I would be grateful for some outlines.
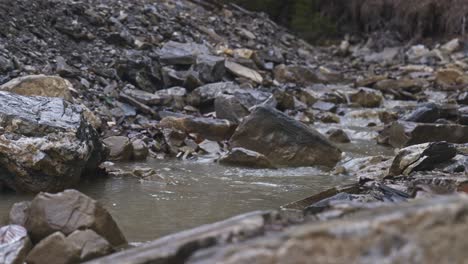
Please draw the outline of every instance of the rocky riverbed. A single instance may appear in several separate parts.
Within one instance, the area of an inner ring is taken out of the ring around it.
[[[324,47],[312,46],[273,22],[264,14],[250,12],[235,5],[222,5],[207,1],[163,1],[143,0],[138,3],[109,0],[91,1],[19,0],[14,2],[0,0],[0,192],[6,202],[1,202],[0,263],[228,263],[324,263],[460,263],[466,259],[464,234],[468,209],[468,161],[468,51],[462,37],[438,43],[410,45],[379,33],[364,37],[347,37],[340,43]],[[192,229],[160,238],[163,234]],[[92,189],[104,183],[111,187]]]

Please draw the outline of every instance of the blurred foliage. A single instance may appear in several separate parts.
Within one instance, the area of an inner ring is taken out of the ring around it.
[[[276,22],[285,26],[305,39],[311,42],[317,42],[336,37],[338,32],[336,23],[324,16],[319,12],[319,4],[320,0],[292,0],[288,1],[284,0],[227,0],[251,10],[261,11],[266,13]]]

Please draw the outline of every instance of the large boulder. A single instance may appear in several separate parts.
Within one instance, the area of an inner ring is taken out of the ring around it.
[[[245,148],[261,153],[266,156],[274,165],[287,166],[308,166],[321,165],[329,167],[333,167],[341,158],[341,151],[325,137],[315,130],[303,124],[272,108],[261,106],[255,109],[239,126],[230,141],[232,148],[238,147]]]
[[[60,98],[38,97],[31,97],[18,95],[6,92],[0,92],[0,126],[3,131],[0,137],[0,182],[15,190],[28,192],[51,191],[60,191],[77,183],[84,172],[93,172],[101,162],[105,153],[96,131],[85,119],[81,107],[70,103]]]
[[[15,225],[9,225],[0,228],[0,263],[5,264],[23,264],[25,259],[32,246],[31,242],[27,234],[26,229],[21,226]]]
[[[468,126],[466,126],[455,124],[448,124],[418,123],[401,121],[397,121],[388,126],[381,132],[379,141],[389,144],[394,147],[403,147],[418,144],[430,142],[445,141],[451,143],[468,143]]]
[[[37,96],[58,97],[70,101],[74,100],[71,94],[71,91],[73,88],[72,84],[67,80],[58,76],[34,75],[29,75],[22,77],[16,78],[0,86],[0,90],[27,96]]]
[[[58,194],[42,193],[38,194],[31,202],[26,214],[25,226],[33,242],[37,242],[58,231],[67,236],[77,230],[90,229],[94,231],[115,246],[119,246],[126,243],[126,239],[113,219],[106,209],[101,206],[98,202],[83,194],[75,190],[67,190]]]

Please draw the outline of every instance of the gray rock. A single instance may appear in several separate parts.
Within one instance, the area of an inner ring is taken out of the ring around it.
[[[26,221],[25,226],[33,242],[37,242],[50,235],[58,231],[66,235],[70,234],[77,230],[87,229],[91,229],[111,243],[114,247],[126,244],[126,240],[122,233],[110,214],[98,202],[83,194],[75,190],[67,190],[58,194],[42,193],[38,194],[31,202]]]
[[[195,63],[198,56],[199,55],[209,54],[209,49],[204,45],[193,43],[182,43],[170,41],[163,45],[163,47],[159,50],[160,58],[159,58],[162,63],[170,65],[190,65]]]
[[[237,63],[229,61],[226,61],[225,64],[226,69],[233,74],[238,77],[240,77],[248,79],[258,84],[262,84],[263,82],[263,77],[258,72],[254,70]]]
[[[21,226],[15,225],[8,225],[0,228],[0,263],[5,264],[20,264],[24,263],[24,261],[32,246],[31,242],[27,234],[26,229]]]
[[[0,91],[0,126],[4,131],[0,137],[0,182],[15,190],[28,192],[51,191],[60,191],[77,183],[84,172],[93,173],[104,158],[105,152],[96,132],[85,120],[81,108],[59,98],[37,97],[28,97]]]
[[[195,89],[188,97],[188,101],[191,105],[198,106],[204,104],[212,104],[217,96],[229,91],[233,91],[240,88],[239,86],[231,82],[218,82],[220,83],[215,83],[204,85]]]
[[[31,204],[31,202],[27,201],[22,201],[24,202],[19,202],[14,204],[11,209],[9,213],[9,223],[12,224],[21,226],[25,226],[27,219],[29,208]]]
[[[206,83],[212,83],[221,81],[224,76],[226,71],[224,63],[225,63],[225,59],[222,57],[207,55],[201,55],[197,57],[196,62],[194,66],[194,71],[198,72],[201,80]]]
[[[260,153],[266,156],[274,165],[287,166],[309,166],[320,165],[332,167],[341,159],[341,151],[326,138],[315,130],[305,125],[294,120],[282,113],[274,109],[267,107],[257,107],[239,126],[230,141],[232,147],[240,147],[249,149]]]
[[[160,105],[163,100],[163,98],[157,94],[155,94],[141,90],[135,89],[131,89],[127,88],[122,91],[122,93],[135,99],[144,104],[149,105]]]
[[[132,160],[140,161],[141,160],[145,160],[147,157],[149,153],[149,150],[147,145],[144,141],[140,139],[136,139],[131,141],[133,151],[132,156]]]
[[[441,116],[441,112],[439,108],[436,104],[432,103],[428,103],[419,106],[413,111],[403,118],[404,121],[406,121],[424,123],[433,123],[438,120]]]

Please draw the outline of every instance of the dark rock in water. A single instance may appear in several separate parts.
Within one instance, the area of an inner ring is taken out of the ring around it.
[[[468,143],[468,126],[453,124],[440,124],[418,123],[399,121],[398,122],[394,122],[383,130],[380,135],[380,142],[384,142],[387,141],[392,147],[401,147],[424,143],[431,142],[445,141],[451,143]]]
[[[31,251],[28,255],[26,259],[26,263],[36,264],[59,263],[67,264],[80,263],[80,248],[79,248],[73,244],[67,242],[65,236],[59,232],[55,232],[38,243]]]
[[[26,257],[32,247],[32,245],[25,228],[21,226],[17,225],[8,225],[0,228],[0,263],[5,264],[20,264],[24,263]]]
[[[165,43],[163,47],[159,50],[159,58],[162,63],[170,65],[191,65],[195,63],[198,55],[209,54],[209,50],[206,46],[194,43],[181,43],[172,41],[168,41],[170,42]]]
[[[126,244],[126,240],[122,233],[110,214],[98,202],[75,190],[67,190],[58,194],[42,193],[38,194],[31,202],[27,215],[25,226],[31,237],[32,241],[36,243],[46,237],[57,231],[59,231],[67,236],[77,230],[90,229],[94,231],[115,246]]]
[[[109,157],[108,159],[114,161],[128,161],[132,158],[133,152],[133,146],[129,139],[127,137],[121,136],[113,136],[104,139],[103,142],[110,150]]]
[[[209,55],[201,55],[197,57],[196,62],[194,66],[194,71],[198,72],[201,80],[206,83],[212,83],[221,81],[225,74],[226,70],[224,65],[225,61],[224,57],[213,56]]]
[[[87,261],[95,258],[102,257],[108,255],[114,251],[112,247],[107,240],[102,237],[92,230],[88,229],[86,230],[78,230],[69,235],[66,239],[66,243],[71,244],[80,249],[80,261]]]
[[[394,159],[390,168],[389,173],[390,176],[407,175],[415,171],[425,171],[434,169],[439,164],[449,161],[457,155],[457,150],[455,145],[444,142],[436,142],[434,143],[428,143],[417,145],[415,145],[401,149]]]
[[[194,133],[199,134],[202,138],[217,141],[221,141],[229,139],[232,135],[237,126],[237,125],[232,123],[227,120],[206,118],[200,117],[165,117],[161,122],[161,126],[167,128],[171,128],[186,132],[187,133]]]
[[[248,167],[257,168],[275,168],[265,155],[243,148],[234,148],[226,154],[220,158],[219,162],[223,164],[231,165]]]
[[[105,152],[96,132],[85,120],[81,108],[58,98],[38,97],[28,97],[0,91],[0,125],[4,131],[0,138],[0,181],[14,190],[29,192],[52,191],[60,191],[77,183],[84,172],[93,173],[104,158]]]
[[[142,160],[146,160],[149,154],[149,150],[147,145],[144,141],[140,139],[135,139],[137,140],[132,140],[132,145],[133,151],[132,156],[132,160],[138,161]]]
[[[433,123],[437,121],[441,116],[439,107],[435,104],[433,103],[429,103],[418,107],[412,112],[402,119],[405,121],[424,123]]]
[[[331,129],[326,132],[326,133],[331,141],[338,143],[347,143],[351,142],[351,141],[348,135],[341,129]]]
[[[274,165],[287,166],[309,166],[320,165],[332,167],[341,159],[341,151],[322,135],[315,130],[303,124],[292,119],[286,115],[272,108],[262,106],[255,109],[239,126],[230,141],[232,147],[241,147],[256,151],[266,156]]]

